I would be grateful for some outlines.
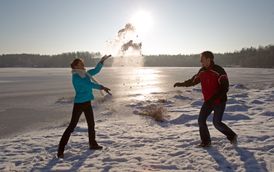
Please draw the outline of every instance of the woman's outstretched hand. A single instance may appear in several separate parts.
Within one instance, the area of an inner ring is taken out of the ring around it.
[[[103,64],[105,60],[106,60],[110,57],[112,56],[110,55],[105,55],[101,58],[100,63],[102,63]]]
[[[107,94],[112,95],[110,92],[111,90],[109,88],[102,86],[102,90],[104,90]]]

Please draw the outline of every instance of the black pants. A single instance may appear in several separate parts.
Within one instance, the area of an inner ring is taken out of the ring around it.
[[[211,141],[209,131],[207,126],[206,121],[211,112],[214,111],[213,122],[213,124],[217,130],[218,130],[226,136],[228,140],[232,140],[236,133],[235,133],[226,125],[222,122],[222,119],[224,112],[226,104],[226,102],[222,102],[221,104],[209,106],[205,104],[203,104],[202,108],[201,108],[198,120],[199,128],[200,135],[202,142],[207,143]]]
[[[94,120],[93,111],[90,100],[89,102],[79,103],[75,103],[73,107],[72,117],[69,125],[63,134],[63,135],[60,141],[59,146],[58,153],[61,154],[64,152],[65,145],[66,145],[68,141],[71,134],[74,130],[77,125],[77,124],[82,113],[83,112],[84,112],[88,126],[89,144],[92,145],[97,145],[97,143],[95,139],[95,124]]]

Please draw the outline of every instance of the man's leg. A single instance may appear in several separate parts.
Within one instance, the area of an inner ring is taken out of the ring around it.
[[[222,119],[224,112],[226,104],[225,102],[223,103],[222,103],[218,105],[214,105],[214,110],[213,123],[216,129],[217,129],[225,135],[226,135],[227,139],[231,141],[233,140],[236,135],[236,133],[232,131],[229,127],[222,122]]]
[[[213,109],[212,108],[211,106],[208,106],[204,103],[200,111],[198,119],[199,129],[200,135],[202,142],[202,143],[206,144],[211,142],[210,135],[206,122],[206,121],[208,117],[211,113]]]
[[[71,134],[74,130],[79,120],[80,116],[82,112],[82,108],[81,105],[77,104],[74,104],[73,109],[71,120],[69,125],[63,134],[59,144],[58,153],[58,158],[59,156],[59,155],[63,155],[64,150],[65,146],[67,143]]]

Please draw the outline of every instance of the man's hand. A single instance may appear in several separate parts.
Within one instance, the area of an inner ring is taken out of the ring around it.
[[[110,57],[112,56],[110,55],[105,55],[101,58],[100,63],[102,63],[103,64],[105,60],[106,60]]]
[[[180,87],[184,86],[183,83],[178,82],[174,84],[174,87]]]
[[[111,90],[109,88],[102,86],[102,90],[104,90],[107,94],[112,95],[110,92]]]

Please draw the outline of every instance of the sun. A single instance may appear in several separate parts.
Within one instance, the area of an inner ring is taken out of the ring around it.
[[[152,27],[153,23],[153,20],[150,12],[144,10],[140,10],[133,14],[133,15],[130,20],[130,23],[136,28],[137,32],[142,33],[149,31]]]

